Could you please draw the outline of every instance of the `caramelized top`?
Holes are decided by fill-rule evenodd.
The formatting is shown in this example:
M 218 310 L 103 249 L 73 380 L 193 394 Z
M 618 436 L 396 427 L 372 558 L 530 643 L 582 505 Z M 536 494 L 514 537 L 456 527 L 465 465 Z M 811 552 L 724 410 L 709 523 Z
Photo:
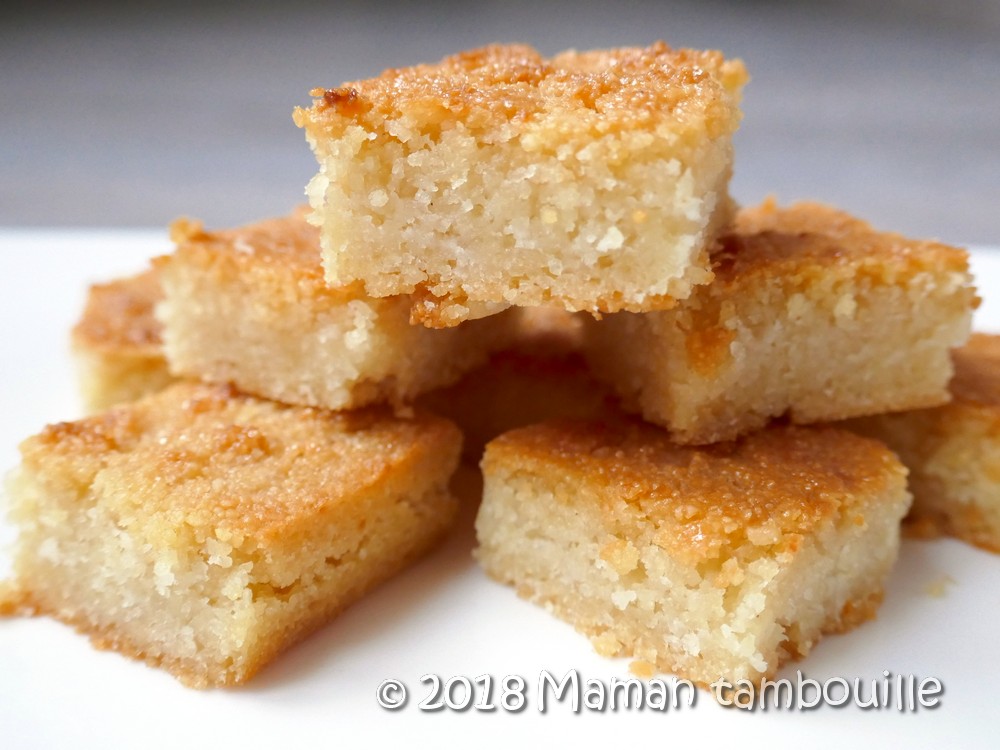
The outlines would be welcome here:
M 125 349 L 148 352 L 158 352 L 161 344 L 161 328 L 154 316 L 154 308 L 163 296 L 154 270 L 150 270 L 136 276 L 90 287 L 83 315 L 72 331 L 72 338 L 77 344 L 92 348 L 112 348 L 116 350 Z
M 278 404 L 244 395 L 227 386 L 181 383 L 142 400 L 77 422 L 53 424 L 21 445 L 25 468 L 51 483 L 65 483 L 82 494 L 92 489 L 121 526 L 142 531 L 146 539 L 172 540 L 188 534 L 200 542 L 210 535 L 239 546 L 246 538 L 262 545 L 279 539 L 285 531 L 321 521 L 328 514 L 364 519 L 367 491 L 376 491 L 387 482 L 405 482 L 420 487 L 442 477 L 433 472 L 435 465 L 448 475 L 456 462 L 461 436 L 450 422 L 422 413 L 404 420 L 381 408 L 338 413 Z
M 459 119 L 471 131 L 489 130 L 501 123 L 557 120 L 570 128 L 600 120 L 606 130 L 650 126 L 668 119 L 675 122 L 700 123 L 714 137 L 720 131 L 735 128 L 735 106 L 748 75 L 740 61 L 726 61 L 718 51 L 674 50 L 661 42 L 645 48 L 625 48 L 585 52 L 568 51 L 547 59 L 527 45 L 493 45 L 449 56 L 437 63 L 387 70 L 375 78 L 347 83 L 333 90 L 316 89 L 311 93 L 316 97 L 312 110 L 297 109 L 295 118 L 300 127 L 319 126 L 334 137 L 353 121 L 366 121 L 370 124 L 408 114 L 417 125 L 432 126 Z
M 711 288 L 720 289 L 729 284 L 763 275 L 792 280 L 815 273 L 828 274 L 840 269 L 854 276 L 862 273 L 875 281 L 890 283 L 904 281 L 920 271 L 968 273 L 968 257 L 966 251 L 936 242 L 909 239 L 899 234 L 875 231 L 869 224 L 842 211 L 818 203 L 802 202 L 780 209 L 772 198 L 759 206 L 741 210 L 737 215 L 733 232 L 722 239 L 722 248 L 711 255 L 716 276 Z
M 317 296 L 330 298 L 338 303 L 361 296 L 364 288 L 359 284 L 337 288 L 327 287 L 321 263 L 319 229 L 307 222 L 308 206 L 300 206 L 287 216 L 265 220 L 232 229 L 206 231 L 201 222 L 180 218 L 171 224 L 171 238 L 177 245 L 174 255 L 155 259 L 154 266 L 160 268 L 174 262 L 200 266 L 219 274 L 252 274 L 263 284 L 273 287 L 274 295 L 289 294 Z
M 949 389 L 956 401 L 992 406 L 1000 406 L 1000 336 L 978 333 L 973 335 L 965 346 L 952 352 L 955 372 Z
M 287 216 L 263 220 L 233 229 L 206 231 L 201 222 L 185 219 L 174 220 L 170 228 L 170 236 L 180 249 L 192 252 L 198 251 L 251 256 L 259 261 L 294 266 L 304 273 L 322 275 L 319 246 L 319 230 L 307 222 L 308 206 L 300 206 Z
M 655 543 L 681 558 L 697 562 L 747 544 L 793 550 L 801 538 L 823 522 L 837 518 L 862 523 L 861 504 L 896 483 L 901 494 L 906 470 L 883 444 L 839 429 L 774 426 L 734 442 L 699 447 L 681 446 L 671 442 L 666 431 L 638 421 L 623 421 L 613 424 L 555 421 L 510 432 L 489 443 L 483 467 L 488 474 L 491 464 L 502 464 L 509 470 L 534 472 L 567 481 L 575 490 L 559 499 L 569 503 L 590 502 L 585 498 L 598 496 L 602 513 L 611 525 L 652 527 Z
M 293 268 L 304 276 L 321 278 L 323 274 L 320 255 L 319 230 L 307 222 L 308 206 L 300 206 L 287 216 L 268 219 L 231 229 L 207 231 L 200 221 L 183 218 L 175 220 L 170 227 L 170 238 L 176 244 L 178 252 L 208 256 L 226 255 L 237 259 L 243 257 L 253 264 L 264 263 Z

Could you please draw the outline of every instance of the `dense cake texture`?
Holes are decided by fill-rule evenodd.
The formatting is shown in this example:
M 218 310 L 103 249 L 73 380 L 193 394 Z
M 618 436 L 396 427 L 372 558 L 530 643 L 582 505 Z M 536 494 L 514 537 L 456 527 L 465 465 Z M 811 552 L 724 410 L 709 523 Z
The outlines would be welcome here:
M 966 341 L 976 300 L 965 251 L 933 242 L 919 241 L 874 230 L 864 222 L 832 208 L 807 202 L 780 208 L 771 201 L 739 212 L 734 228 L 713 256 L 715 280 L 669 311 L 607 316 L 589 327 L 589 358 L 596 373 L 616 386 L 627 407 L 670 429 L 676 441 L 695 444 L 730 439 L 763 426 L 770 418 L 787 414 L 794 423 L 811 423 L 936 405 L 948 401 L 947 384 L 952 372 L 949 349 Z
M 851 428 L 884 441 L 900 458 L 910 470 L 909 482 L 914 501 L 905 529 L 919 536 L 951 535 L 987 550 L 1000 553 L 1000 335 L 974 334 L 966 345 L 953 353 L 955 374 L 950 384 L 951 403 L 935 408 L 868 417 L 846 423 Z
M 504 345 L 510 313 L 442 331 L 409 324 L 411 301 L 404 297 L 370 299 L 359 285 L 331 288 L 325 283 L 320 263 L 318 231 L 305 221 L 303 209 L 290 215 L 227 231 L 207 232 L 197 223 L 177 222 L 172 229 L 177 248 L 173 255 L 156 260 L 166 298 L 158 309 L 167 357 L 173 373 L 214 382 L 230 382 L 247 392 L 287 403 L 336 409 L 355 408 L 373 402 L 407 403 L 419 394 L 455 382 L 466 372 L 484 363 L 490 352 Z
M 823 633 L 843 631 L 874 615 L 886 578 L 899 550 L 899 522 L 911 503 L 905 485 L 906 471 L 891 452 L 878 442 L 832 428 L 772 427 L 736 442 L 703 447 L 677 446 L 663 430 L 647 424 L 556 421 L 509 432 L 488 444 L 483 461 L 484 496 L 477 520 L 478 558 L 488 573 L 589 635 L 599 654 L 631 657 L 705 686 L 722 677 L 731 681 L 772 676 L 784 660 L 806 655 Z
M 339 611 L 423 553 L 448 529 L 456 506 L 446 487 L 458 460 L 461 437 L 453 424 L 422 413 L 404 421 L 379 408 L 342 413 L 282 405 L 242 395 L 227 386 L 181 383 L 141 400 L 77 422 L 53 425 L 21 444 L 22 464 L 8 484 L 10 516 L 20 533 L 15 553 L 13 586 L 8 585 L 3 609 L 51 615 L 90 635 L 95 643 L 163 667 L 192 687 L 243 683 L 278 653 L 335 616 Z
M 175 380 L 170 374 L 162 351 L 160 327 L 154 316 L 154 307 L 162 295 L 155 272 L 151 270 L 135 276 L 90 287 L 82 317 L 72 330 L 71 339 L 72 348 L 79 372 L 81 392 L 87 411 L 94 412 L 131 401 L 160 389 Z
M 649 47 L 563 53 L 546 59 L 527 45 L 495 45 L 444 58 L 440 63 L 385 71 L 381 76 L 315 92 L 313 107 L 294 112 L 321 166 L 306 190 L 322 233 L 327 278 L 334 284 L 361 281 L 370 295 L 415 294 L 414 316 L 430 326 L 443 327 L 511 305 L 549 305 L 594 312 L 659 309 L 711 279 L 707 252 L 733 211 L 727 191 L 732 159 L 731 138 L 740 121 L 739 100 L 747 75 L 741 62 L 724 60 L 720 52 L 672 49 L 660 42 Z

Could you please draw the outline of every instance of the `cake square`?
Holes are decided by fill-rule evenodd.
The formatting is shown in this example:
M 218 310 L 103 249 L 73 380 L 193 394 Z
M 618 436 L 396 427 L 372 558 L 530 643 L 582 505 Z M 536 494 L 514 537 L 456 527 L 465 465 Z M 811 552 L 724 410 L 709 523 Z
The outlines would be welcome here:
M 172 255 L 155 260 L 165 297 L 156 312 L 162 323 L 165 352 L 173 374 L 233 384 L 243 391 L 286 403 L 346 410 L 372 403 L 408 403 L 420 393 L 452 383 L 486 361 L 490 352 L 504 345 L 510 313 L 441 331 L 409 324 L 411 301 L 407 297 L 368 298 L 359 285 L 331 288 L 325 283 L 320 262 L 318 231 L 306 222 L 303 209 L 290 215 L 231 230 L 207 232 L 197 223 L 177 221 L 171 230 L 178 247 Z
M 830 207 L 804 202 L 783 209 L 770 201 L 739 212 L 733 229 L 713 256 L 715 279 L 670 310 L 608 316 L 590 325 L 588 351 L 593 370 L 614 385 L 626 407 L 669 429 L 678 442 L 698 444 L 731 439 L 786 413 L 794 423 L 812 423 L 936 405 L 948 401 L 947 382 L 953 372 L 948 350 L 967 340 L 976 299 L 964 250 L 877 231 L 864 222 Z
M 90 287 L 82 316 L 71 332 L 71 343 L 79 374 L 81 391 L 86 409 L 90 412 L 101 411 L 112 406 L 132 401 L 161 389 L 173 381 L 163 354 L 159 323 L 154 316 L 154 306 L 163 297 L 154 270 L 147 270 L 141 274 Z
M 549 305 L 594 312 L 657 309 L 689 294 L 692 286 L 710 281 L 708 250 L 733 212 L 728 192 L 732 155 L 731 140 L 740 120 L 739 101 L 747 76 L 742 64 L 713 51 L 674 50 L 661 42 L 648 47 L 562 53 L 547 59 L 526 45 L 494 45 L 447 57 L 438 63 L 384 71 L 380 76 L 313 93 L 314 106 L 294 113 L 321 166 L 306 190 L 322 232 L 326 277 L 334 284 L 361 282 L 371 296 L 415 294 L 414 316 L 437 328 L 509 306 Z
M 7 485 L 10 515 L 19 532 L 14 559 L 14 580 L 0 609 L 50 615 L 90 635 L 94 643 L 165 668 L 187 685 L 199 688 L 243 683 L 277 655 L 429 549 L 447 530 L 457 509 L 447 484 L 458 462 L 461 438 L 458 429 L 443 419 L 420 413 L 404 420 L 379 407 L 344 413 L 281 405 L 240 394 L 228 386 L 179 383 L 142 400 L 75 422 L 52 425 L 21 444 L 22 463 Z
M 883 444 L 834 428 L 774 426 L 734 442 L 701 447 L 677 446 L 663 429 L 637 421 L 613 423 L 556 421 L 509 432 L 488 444 L 483 461 L 484 495 L 476 524 L 479 546 L 476 555 L 488 574 L 587 633 L 599 654 L 628 657 L 705 686 L 719 680 L 771 678 L 784 660 L 805 656 L 823 633 L 843 631 L 874 615 L 888 574 L 898 554 L 900 521 L 910 505 L 905 469 Z
M 973 335 L 967 344 L 953 353 L 955 374 L 949 385 L 952 400 L 949 404 L 924 410 L 872 416 L 850 421 L 844 425 L 885 442 L 909 469 L 909 485 L 914 497 L 913 507 L 903 529 L 916 536 L 950 535 L 989 551 L 1000 553 L 1000 336 L 979 333 Z

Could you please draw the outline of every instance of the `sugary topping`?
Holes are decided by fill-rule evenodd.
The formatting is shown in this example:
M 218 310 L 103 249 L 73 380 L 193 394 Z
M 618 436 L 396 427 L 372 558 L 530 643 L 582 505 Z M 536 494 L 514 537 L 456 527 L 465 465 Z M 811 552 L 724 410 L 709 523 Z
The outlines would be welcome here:
M 364 491 L 410 470 L 421 457 L 441 453 L 443 463 L 457 454 L 460 438 L 457 428 L 443 420 L 420 412 L 411 419 L 398 418 L 383 408 L 339 413 L 278 404 L 244 395 L 227 386 L 181 383 L 140 401 L 88 419 L 51 425 L 21 445 L 25 467 L 54 482 L 70 482 L 84 492 L 92 489 L 125 527 L 141 526 L 148 539 L 191 534 L 199 541 L 208 536 L 240 541 L 249 536 L 261 543 L 322 513 L 341 513 L 364 522 Z
M 322 277 L 320 254 L 319 230 L 307 222 L 308 207 L 302 206 L 287 216 L 265 220 L 232 229 L 207 231 L 201 222 L 187 219 L 177 219 L 171 225 L 169 234 L 180 250 L 253 257 L 256 261 L 295 266 L 300 272 Z
M 307 221 L 308 206 L 301 206 L 287 216 L 265 220 L 232 229 L 206 231 L 200 221 L 177 219 L 171 226 L 171 238 L 177 245 L 174 255 L 155 259 L 154 267 L 162 268 L 172 263 L 191 264 L 212 270 L 218 274 L 252 274 L 262 290 L 268 289 L 274 300 L 304 296 L 319 297 L 337 304 L 363 296 L 363 287 L 360 283 L 341 287 L 331 287 L 326 284 L 321 263 L 319 230 Z
M 565 496 L 565 502 L 575 503 L 597 494 L 609 525 L 653 527 L 657 544 L 684 558 L 694 560 L 717 557 L 723 550 L 749 545 L 794 549 L 803 534 L 812 533 L 822 522 L 837 518 L 863 524 L 865 518 L 851 508 L 881 492 L 895 479 L 901 488 L 905 470 L 888 448 L 877 442 L 837 429 L 774 426 L 734 442 L 698 447 L 679 446 L 671 441 L 665 431 L 647 424 L 624 420 L 615 424 L 557 421 L 510 432 L 489 444 L 483 464 L 488 474 L 494 464 L 514 472 L 525 471 L 555 480 L 567 480 L 579 490 Z
M 955 373 L 950 385 L 950 390 L 956 401 L 969 402 L 991 406 L 1000 406 L 1000 336 L 980 333 L 973 335 L 965 346 L 953 352 L 953 360 L 955 367 Z
M 718 51 L 674 50 L 661 42 L 645 48 L 623 48 L 579 53 L 571 50 L 547 59 L 526 45 L 493 45 L 446 57 L 440 63 L 387 70 L 375 78 L 347 83 L 333 90 L 316 89 L 313 110 L 296 110 L 296 122 L 303 127 L 312 120 L 321 121 L 333 131 L 351 121 L 369 119 L 374 122 L 407 114 L 419 125 L 429 127 L 458 119 L 470 130 L 485 130 L 505 122 L 555 118 L 563 121 L 592 112 L 611 129 L 649 126 L 668 118 L 677 122 L 696 119 L 710 129 L 709 136 L 733 125 L 735 105 L 747 75 L 740 61 L 726 61 Z
M 802 202 L 780 209 L 772 199 L 759 206 L 741 210 L 737 215 L 733 232 L 723 238 L 721 249 L 711 255 L 716 276 L 715 288 L 762 274 L 780 276 L 789 279 L 818 270 L 826 274 L 838 267 L 853 274 L 861 273 L 875 281 L 890 283 L 908 278 L 920 271 L 968 273 L 968 256 L 964 250 L 935 242 L 909 239 L 899 234 L 875 231 L 869 224 L 842 211 L 818 203 Z
M 72 332 L 73 340 L 80 344 L 91 347 L 111 347 L 119 350 L 124 348 L 148 350 L 157 350 L 161 343 L 161 328 L 153 313 L 155 305 L 163 297 L 155 271 L 151 270 L 136 276 L 90 287 L 84 313 Z

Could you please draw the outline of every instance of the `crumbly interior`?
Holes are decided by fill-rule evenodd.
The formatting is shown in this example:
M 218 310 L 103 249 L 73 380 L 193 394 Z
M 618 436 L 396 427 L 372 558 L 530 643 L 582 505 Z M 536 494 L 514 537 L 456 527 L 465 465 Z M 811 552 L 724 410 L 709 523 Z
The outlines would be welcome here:
M 192 687 L 242 683 L 276 655 L 413 560 L 446 531 L 457 507 L 446 486 L 457 462 L 460 438 L 455 427 L 422 415 L 409 422 L 372 411 L 343 416 L 258 401 L 223 388 L 181 384 L 131 406 L 80 422 L 54 426 L 23 445 L 24 462 L 9 484 L 10 515 L 20 532 L 14 563 L 20 608 L 56 617 L 91 635 L 95 642 L 167 669 Z
M 806 519 L 794 529 L 785 525 L 792 509 L 755 483 L 752 466 L 735 475 L 725 461 L 703 453 L 700 471 L 720 477 L 716 486 L 694 494 L 682 471 L 671 485 L 648 479 L 653 490 L 627 489 L 582 457 L 579 471 L 569 471 L 559 457 L 565 442 L 546 459 L 527 444 L 489 445 L 484 463 L 484 498 L 477 521 L 478 558 L 490 575 L 517 588 L 519 594 L 542 605 L 589 636 L 599 653 L 610 656 L 632 656 L 700 684 L 773 675 L 783 661 L 805 655 L 823 633 L 842 631 L 873 615 L 899 545 L 899 521 L 910 505 L 903 470 L 891 456 L 880 466 L 863 458 L 855 464 L 851 437 L 844 432 L 849 454 L 836 470 L 853 479 L 853 492 L 804 491 L 798 499 Z M 699 522 L 702 493 L 717 497 L 723 485 L 730 487 L 726 513 L 720 525 Z M 791 454 L 786 466 L 776 459 L 759 469 L 775 474 L 771 484 L 781 485 L 781 472 L 804 469 Z M 609 441 L 603 449 L 630 461 L 635 445 Z M 758 503 L 777 514 L 770 521 L 751 507 Z M 658 510 L 647 506 L 649 491 L 663 500 Z M 684 524 L 698 526 L 684 544 Z M 806 470 L 824 482 L 828 478 L 813 468 Z M 888 455 L 887 450 L 871 443 L 871 451 Z
M 288 403 L 336 409 L 355 408 L 373 402 L 407 403 L 418 394 L 450 383 L 486 360 L 490 351 L 502 346 L 509 322 L 507 313 L 440 332 L 409 324 L 411 301 L 403 297 L 372 299 L 351 288 L 328 289 L 323 281 L 317 239 L 299 216 L 271 222 L 266 230 L 249 227 L 229 237 L 221 233 L 190 236 L 172 256 L 157 261 L 166 298 L 156 311 L 163 324 L 164 348 L 173 373 L 215 382 L 232 382 L 244 391 Z
M 609 316 L 590 325 L 590 360 L 597 373 L 614 384 L 628 407 L 641 411 L 645 418 L 668 427 L 680 443 L 707 443 L 729 439 L 762 426 L 770 419 L 787 413 L 794 423 L 811 423 L 940 404 L 948 399 L 947 384 L 952 372 L 949 350 L 967 339 L 975 297 L 964 261 L 958 250 L 913 249 L 913 257 L 856 242 L 844 253 L 842 242 L 823 233 L 832 221 L 823 215 L 808 233 L 782 233 L 771 230 L 742 236 L 734 254 L 744 265 L 729 269 L 717 258 L 717 281 L 669 311 Z
M 547 305 L 596 312 L 655 309 L 687 296 L 693 285 L 709 282 L 708 250 L 733 213 L 727 190 L 731 169 L 731 137 L 738 124 L 742 66 L 709 57 L 695 59 L 655 44 L 653 48 L 564 55 L 547 61 L 528 48 L 488 48 L 443 61 L 439 66 L 419 66 L 325 93 L 312 110 L 296 112 L 321 167 L 307 190 L 322 237 L 327 278 L 334 283 L 361 281 L 371 296 L 420 293 L 413 315 L 431 326 L 446 326 L 475 315 L 482 304 Z

